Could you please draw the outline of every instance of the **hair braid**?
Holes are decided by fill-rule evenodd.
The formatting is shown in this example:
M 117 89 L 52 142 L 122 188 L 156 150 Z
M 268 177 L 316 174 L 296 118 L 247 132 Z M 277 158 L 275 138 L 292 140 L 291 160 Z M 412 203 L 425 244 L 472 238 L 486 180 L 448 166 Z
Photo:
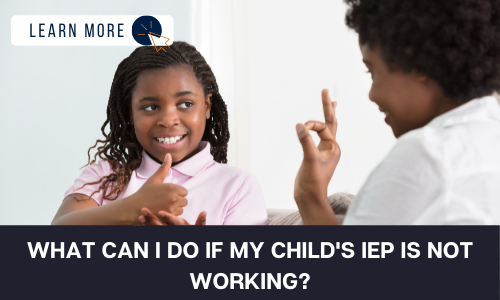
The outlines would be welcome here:
M 126 58 L 120 63 L 115 73 L 110 92 L 107 109 L 107 118 L 101 128 L 104 139 L 98 140 L 88 151 L 88 165 L 95 164 L 97 157 L 109 163 L 113 171 L 110 175 L 104 176 L 98 181 L 84 184 L 82 188 L 87 185 L 99 184 L 98 190 L 92 193 L 90 197 L 102 190 L 104 199 L 115 200 L 124 190 L 129 181 L 133 171 L 141 165 L 143 148 L 140 144 L 135 135 L 134 127 L 130 124 L 130 118 L 131 96 L 140 72 L 147 69 L 164 68 L 181 65 L 186 65 L 192 68 L 198 80 L 203 87 L 205 95 L 212 94 L 210 116 L 206 121 L 205 131 L 201 140 L 209 142 L 214 160 L 221 163 L 227 163 L 227 148 L 229 137 L 227 107 L 220 94 L 215 77 L 209 65 L 195 47 L 184 42 L 174 42 L 166 52 L 156 52 L 155 47 L 145 46 L 137 48 Z M 94 148 L 98 151 L 91 160 L 90 151 Z M 109 133 L 106 133 L 106 128 L 109 124 Z M 98 142 L 103 145 L 97 146 Z
M 211 107 L 210 117 L 207 121 L 204 134 L 202 140 L 208 141 L 211 146 L 211 153 L 214 157 L 214 160 L 223 163 L 227 163 L 227 147 L 230 136 L 228 128 L 228 119 L 227 108 L 225 103 L 220 95 L 216 79 L 210 67 L 201 54 L 197 51 L 195 47 L 187 43 L 179 43 L 175 50 L 180 52 L 186 63 L 192 67 L 197 78 L 203 87 L 205 95 L 212 93 L 211 103 Z

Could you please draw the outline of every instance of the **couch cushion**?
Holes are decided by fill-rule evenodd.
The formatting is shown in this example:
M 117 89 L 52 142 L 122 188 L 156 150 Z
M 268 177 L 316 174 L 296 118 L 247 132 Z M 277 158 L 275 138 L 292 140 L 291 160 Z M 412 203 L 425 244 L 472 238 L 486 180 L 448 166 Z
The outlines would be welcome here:
M 346 213 L 349 206 L 351 202 L 354 197 L 354 195 L 347 193 L 336 193 L 328 197 L 332 208 L 336 215 L 339 224 L 342 224 Z M 274 216 L 270 216 L 268 220 L 268 225 L 304 225 L 301 217 L 299 211 L 293 211 L 295 212 L 281 214 Z

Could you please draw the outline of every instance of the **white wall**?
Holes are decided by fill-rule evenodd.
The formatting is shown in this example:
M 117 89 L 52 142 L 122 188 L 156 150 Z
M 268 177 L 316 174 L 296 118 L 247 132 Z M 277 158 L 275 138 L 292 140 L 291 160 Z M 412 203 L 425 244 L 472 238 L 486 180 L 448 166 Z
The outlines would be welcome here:
M 367 97 L 371 81 L 363 64 L 355 33 L 347 29 L 344 23 L 345 8 L 342 1 L 319 0 L 315 1 L 264 0 L 241 1 L 217 0 L 203 3 L 205 14 L 200 26 L 193 26 L 193 32 L 204 31 L 204 43 L 197 44 L 198 40 L 193 41 L 210 62 L 221 88 L 221 92 L 229 107 L 231 142 L 229 150 L 229 163 L 253 172 L 259 179 L 269 208 L 296 209 L 293 194 L 294 180 L 302 158 L 302 150 L 295 134 L 295 124 L 309 120 L 324 120 L 320 94 L 323 88 L 330 88 L 332 99 L 338 101 L 338 141 L 342 150 L 341 160 L 329 187 L 329 193 L 346 192 L 356 194 L 369 173 L 388 152 L 395 142 L 392 132 L 383 120 L 384 116 Z M 226 74 L 231 71 L 231 59 L 233 78 L 223 79 L 222 64 Z
M 341 1 L 249 1 L 248 14 L 250 68 L 251 116 L 252 171 L 256 173 L 263 187 L 268 206 L 290 208 L 295 206 L 293 199 L 293 184 L 302 156 L 302 150 L 295 134 L 295 123 L 310 120 L 324 121 L 320 93 L 323 88 L 329 88 L 333 99 L 338 101 L 338 142 L 342 151 L 341 160 L 329 187 L 329 193 L 340 192 L 357 193 L 369 173 L 388 152 L 395 140 L 390 129 L 383 121 L 384 117 L 375 104 L 369 101 L 368 94 L 371 81 L 363 64 L 357 41 L 357 35 L 344 26 L 345 9 Z

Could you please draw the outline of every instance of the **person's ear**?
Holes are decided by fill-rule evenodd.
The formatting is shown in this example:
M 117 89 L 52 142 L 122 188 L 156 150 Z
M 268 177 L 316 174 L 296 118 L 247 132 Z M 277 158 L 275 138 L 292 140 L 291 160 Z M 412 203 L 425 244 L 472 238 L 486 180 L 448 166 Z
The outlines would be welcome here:
M 426 76 L 419 76 L 418 79 L 419 82 L 423 83 L 427 82 L 429 78 Z
M 416 70 L 412 70 L 411 74 L 421 83 L 424 83 L 430 79 L 427 76 L 423 75 L 422 74 L 417 72 Z
M 210 118 L 211 104 L 212 93 L 209 93 L 206 97 L 205 101 L 206 111 L 206 119 L 208 119 Z

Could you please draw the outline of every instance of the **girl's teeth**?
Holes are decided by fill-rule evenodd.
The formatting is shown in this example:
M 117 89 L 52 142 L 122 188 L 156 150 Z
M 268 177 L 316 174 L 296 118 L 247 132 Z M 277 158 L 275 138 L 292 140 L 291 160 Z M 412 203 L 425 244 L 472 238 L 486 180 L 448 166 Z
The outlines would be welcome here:
M 157 139 L 160 143 L 167 144 L 173 144 L 180 140 L 183 137 L 179 136 L 175 136 L 177 137 L 172 137 L 168 138 L 168 137 L 163 138 L 159 138 Z

